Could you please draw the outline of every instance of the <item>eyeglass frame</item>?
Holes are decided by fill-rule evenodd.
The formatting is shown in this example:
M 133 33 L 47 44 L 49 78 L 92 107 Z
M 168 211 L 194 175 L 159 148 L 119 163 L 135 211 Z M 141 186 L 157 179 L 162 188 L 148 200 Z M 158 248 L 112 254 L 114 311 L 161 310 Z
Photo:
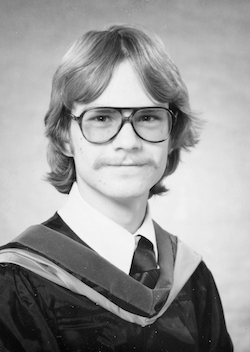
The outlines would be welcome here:
M 75 115 L 71 113 L 67 113 L 73 120 L 77 122 L 79 126 L 83 136 L 87 141 L 93 144 L 104 144 L 109 142 L 113 140 L 119 133 L 126 122 L 130 123 L 136 135 L 141 139 L 148 142 L 153 143 L 160 143 L 167 140 L 169 137 L 172 131 L 173 127 L 176 123 L 178 115 L 178 111 L 176 112 L 175 112 L 168 108 L 160 106 L 142 107 L 133 108 L 129 107 L 107 107 L 100 106 L 96 107 L 92 107 L 84 110 L 79 116 L 75 116 Z M 108 108 L 116 110 L 121 114 L 122 118 L 120 126 L 114 136 L 113 136 L 107 140 L 102 142 L 94 142 L 89 140 L 85 135 L 82 128 L 82 120 L 86 112 L 97 109 L 110 109 Z M 150 141 L 140 136 L 136 130 L 134 126 L 132 118 L 139 110 L 148 109 L 154 109 L 154 108 L 158 109 L 162 109 L 167 111 L 170 113 L 171 119 L 171 125 L 167 137 L 162 140 L 158 141 Z M 129 116 L 125 116 L 122 114 L 122 110 L 132 110 L 132 112 Z

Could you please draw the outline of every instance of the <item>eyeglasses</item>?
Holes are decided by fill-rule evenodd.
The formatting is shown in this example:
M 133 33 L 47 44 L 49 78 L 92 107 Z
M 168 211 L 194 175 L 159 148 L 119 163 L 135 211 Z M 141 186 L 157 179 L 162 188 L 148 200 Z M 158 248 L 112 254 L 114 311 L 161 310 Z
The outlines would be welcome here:
M 89 142 L 96 144 L 102 144 L 110 141 L 116 137 L 126 122 L 130 122 L 137 136 L 146 141 L 154 143 L 159 143 L 167 140 L 175 123 L 177 116 L 172 110 L 162 107 L 125 108 L 99 107 L 94 108 L 90 108 L 83 111 L 79 117 L 72 114 L 69 114 L 72 119 L 78 122 L 83 135 Z

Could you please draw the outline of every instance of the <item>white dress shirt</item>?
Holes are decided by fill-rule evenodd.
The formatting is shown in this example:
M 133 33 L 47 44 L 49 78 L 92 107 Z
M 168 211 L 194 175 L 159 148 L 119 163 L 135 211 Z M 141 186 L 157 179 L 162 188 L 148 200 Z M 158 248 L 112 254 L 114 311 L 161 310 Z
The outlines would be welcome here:
M 77 183 L 74 183 L 71 190 L 65 205 L 57 212 L 63 220 L 83 241 L 104 258 L 124 272 L 129 274 L 134 252 L 138 242 L 138 235 L 142 235 L 152 242 L 157 260 L 158 254 L 155 233 L 153 224 L 149 210 L 149 205 L 147 208 L 147 212 L 143 223 L 137 231 L 133 234 L 115 222 L 105 216 L 87 203 L 80 194 L 78 188 Z

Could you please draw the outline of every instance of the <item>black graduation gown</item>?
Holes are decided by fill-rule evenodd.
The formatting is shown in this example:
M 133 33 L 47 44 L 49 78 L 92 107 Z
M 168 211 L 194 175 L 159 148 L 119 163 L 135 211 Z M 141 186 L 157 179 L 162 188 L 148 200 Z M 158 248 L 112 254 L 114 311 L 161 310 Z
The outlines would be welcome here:
M 229 352 L 233 350 L 232 343 L 227 331 L 220 299 L 212 276 L 203 261 L 199 262 L 191 275 L 166 309 L 162 308 L 171 295 L 173 283 L 179 279 L 173 275 L 179 265 L 176 256 L 181 245 L 176 238 L 155 225 L 157 240 L 160 241 L 159 252 L 161 274 L 155 290 L 148 289 L 106 261 L 93 251 L 74 234 L 57 214 L 43 225 L 54 230 L 54 234 L 62 240 L 49 243 L 43 235 L 39 234 L 39 230 L 29 232 L 32 244 L 18 239 L 2 247 L 3 252 L 10 249 L 24 251 L 37 255 L 42 247 L 42 257 L 50 260 L 55 246 L 58 255 L 51 260 L 68 275 L 72 274 L 73 282 L 82 284 L 91 290 L 89 296 L 74 292 L 75 288 L 67 288 L 20 265 L 8 261 L 0 263 L 0 351 L 22 352 L 53 351 L 112 351 L 189 352 Z M 186 270 L 189 262 L 184 262 L 179 269 L 179 275 Z M 97 297 L 101 297 L 100 305 Z

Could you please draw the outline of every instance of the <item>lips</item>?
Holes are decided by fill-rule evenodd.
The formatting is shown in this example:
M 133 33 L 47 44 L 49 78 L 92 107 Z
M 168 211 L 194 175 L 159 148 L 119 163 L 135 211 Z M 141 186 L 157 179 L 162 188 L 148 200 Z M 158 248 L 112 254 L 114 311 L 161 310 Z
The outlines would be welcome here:
M 148 166 L 157 167 L 155 163 L 152 159 L 147 158 L 143 158 L 131 160 L 132 159 L 128 160 L 115 159 L 111 160 L 107 158 L 99 158 L 94 164 L 94 169 L 99 169 L 105 167 L 139 167 Z
M 130 164 L 126 164 L 122 163 L 124 164 L 108 164 L 108 166 L 121 167 L 139 167 L 147 165 L 144 163 L 139 163 L 141 164 L 136 163 Z

